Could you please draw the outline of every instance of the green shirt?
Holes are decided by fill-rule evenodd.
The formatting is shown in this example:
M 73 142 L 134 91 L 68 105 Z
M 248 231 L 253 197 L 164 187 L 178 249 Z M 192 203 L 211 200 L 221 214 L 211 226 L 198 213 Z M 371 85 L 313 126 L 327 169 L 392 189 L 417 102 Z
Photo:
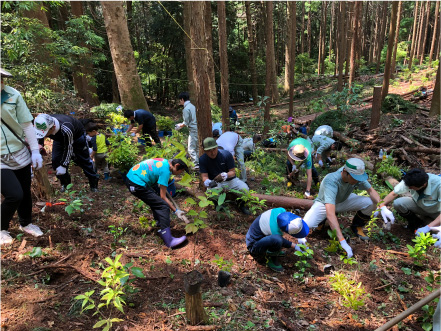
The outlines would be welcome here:
M 352 185 L 343 181 L 341 174 L 343 167 L 335 172 L 329 174 L 325 176 L 325 177 L 320 185 L 319 194 L 315 200 L 324 204 L 333 204 L 335 205 L 339 203 L 344 202 L 355 189 L 363 190 L 367 190 L 371 188 L 371 184 L 367 181 L 358 182 L 354 185 Z
M 306 169 L 311 169 L 312 167 L 312 148 L 311 143 L 309 140 L 302 138 L 296 138 L 289 144 L 288 149 L 289 151 L 293 146 L 298 145 L 302 145 L 307 149 L 309 153 L 308 156 L 302 163 L 305 162 L 305 165 Z M 301 162 L 299 161 L 295 161 L 294 159 L 294 162 Z
M 428 213 L 441 213 L 441 177 L 437 175 L 432 174 L 428 174 L 429 177 L 427 186 L 424 190 L 422 194 L 420 194 L 416 191 L 410 188 L 402 181 L 394 187 L 394 191 L 396 194 L 401 195 L 405 193 L 410 192 L 412 198 L 419 207 L 423 209 Z
M 24 100 L 19 92 L 10 86 L 5 86 L 2 94 L 6 93 L 8 98 L 1 104 L 1 116 L 2 118 L 20 138 L 25 139 L 23 130 L 20 124 L 33 121 L 33 117 L 30 112 Z M 3 124 L 1 124 L 2 135 L 1 138 L 1 155 L 9 154 L 21 150 L 24 146 L 22 142 Z

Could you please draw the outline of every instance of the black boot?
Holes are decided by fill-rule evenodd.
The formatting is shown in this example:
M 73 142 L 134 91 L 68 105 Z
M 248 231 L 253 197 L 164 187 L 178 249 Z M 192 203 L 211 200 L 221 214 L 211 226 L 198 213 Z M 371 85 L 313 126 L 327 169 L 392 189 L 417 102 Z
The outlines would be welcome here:
M 370 217 L 366 215 L 364 215 L 361 211 L 357 211 L 356 215 L 354 217 L 352 222 L 351 229 L 357 237 L 363 240 L 369 240 L 368 236 L 364 234 L 363 230 L 363 226 L 369 221 Z
M 244 202 L 241 201 L 237 203 L 237 205 L 239 209 L 243 214 L 247 215 L 251 215 L 251 213 L 249 209 L 247 207 Z
M 408 223 L 406 228 L 413 232 L 425 223 L 416 215 L 416 214 L 409 210 L 405 213 L 401 213 L 399 212 L 398 214 L 407 220 Z
M 98 192 L 98 182 L 99 180 L 98 175 L 95 177 L 90 177 L 89 179 L 89 183 L 91 192 Z
M 61 185 L 60 192 L 62 193 L 66 191 L 66 187 L 71 183 L 71 177 L 69 173 L 67 173 L 63 175 L 58 175 L 56 176 L 58 179 Z

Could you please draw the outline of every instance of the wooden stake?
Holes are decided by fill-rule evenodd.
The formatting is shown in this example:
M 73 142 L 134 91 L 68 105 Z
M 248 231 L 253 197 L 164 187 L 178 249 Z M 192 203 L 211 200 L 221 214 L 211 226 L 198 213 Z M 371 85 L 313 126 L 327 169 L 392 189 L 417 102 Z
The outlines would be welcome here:
M 187 319 L 188 319 L 190 325 L 204 324 L 208 321 L 208 317 L 204 309 L 202 299 L 202 295 L 200 291 L 200 287 L 203 281 L 203 275 L 196 270 L 193 270 L 184 276 L 185 302 Z

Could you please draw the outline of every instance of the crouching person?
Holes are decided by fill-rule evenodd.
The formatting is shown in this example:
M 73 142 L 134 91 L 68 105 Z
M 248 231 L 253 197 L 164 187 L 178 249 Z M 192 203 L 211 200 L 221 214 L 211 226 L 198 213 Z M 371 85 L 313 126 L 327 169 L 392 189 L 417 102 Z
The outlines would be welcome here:
M 287 233 L 296 238 L 303 238 L 307 236 L 309 232 L 309 227 L 300 217 L 292 213 L 288 212 L 283 208 L 276 208 L 267 211 L 257 217 L 251 225 L 246 236 L 246 242 L 247 248 L 250 253 L 257 261 L 265 259 L 266 266 L 272 270 L 281 273 L 284 269 L 277 258 L 285 255 L 285 251 L 281 251 L 282 247 L 299 249 L 295 244 L 283 237 L 283 233 Z
M 131 168 L 127 175 L 127 179 L 126 184 L 131 194 L 143 201 L 151 208 L 154 218 L 160 227 L 159 234 L 168 248 L 173 248 L 181 244 L 186 240 L 186 235 L 176 238 L 171 235 L 170 224 L 170 209 L 174 212 L 177 217 L 187 223 L 189 223 L 183 211 L 175 208 L 166 195 L 169 179 L 171 175 L 179 175 L 184 171 L 188 172 L 188 167 L 182 160 L 178 159 L 169 160 L 161 158 L 147 159 Z M 155 192 L 154 187 L 159 184 L 160 192 L 160 196 Z

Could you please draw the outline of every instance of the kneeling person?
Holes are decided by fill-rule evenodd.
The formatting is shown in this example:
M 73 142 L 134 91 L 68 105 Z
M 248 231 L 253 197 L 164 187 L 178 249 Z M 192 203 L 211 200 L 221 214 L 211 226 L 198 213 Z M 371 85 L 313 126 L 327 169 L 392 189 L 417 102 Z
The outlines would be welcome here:
M 266 266 L 275 271 L 280 272 L 284 270 L 276 258 L 286 254 L 281 251 L 282 247 L 299 249 L 295 244 L 283 237 L 283 232 L 287 233 L 296 238 L 303 238 L 307 236 L 309 232 L 309 227 L 300 217 L 292 213 L 288 212 L 283 208 L 276 208 L 267 211 L 257 217 L 248 230 L 246 237 L 246 242 L 247 248 L 251 255 L 257 260 L 266 257 Z
M 188 167 L 182 160 L 178 159 L 168 160 L 159 158 L 145 160 L 131 168 L 127 175 L 127 180 L 126 184 L 131 194 L 145 202 L 151 208 L 154 218 L 160 226 L 159 234 L 167 247 L 172 248 L 178 246 L 186 240 L 186 235 L 176 239 L 171 235 L 170 224 L 170 209 L 175 213 L 177 217 L 185 222 L 188 222 L 183 211 L 176 209 L 166 195 L 169 179 L 171 174 L 175 175 L 179 175 L 184 171 L 188 171 Z M 154 188 L 158 184 L 160 188 L 160 196 L 155 192 Z

